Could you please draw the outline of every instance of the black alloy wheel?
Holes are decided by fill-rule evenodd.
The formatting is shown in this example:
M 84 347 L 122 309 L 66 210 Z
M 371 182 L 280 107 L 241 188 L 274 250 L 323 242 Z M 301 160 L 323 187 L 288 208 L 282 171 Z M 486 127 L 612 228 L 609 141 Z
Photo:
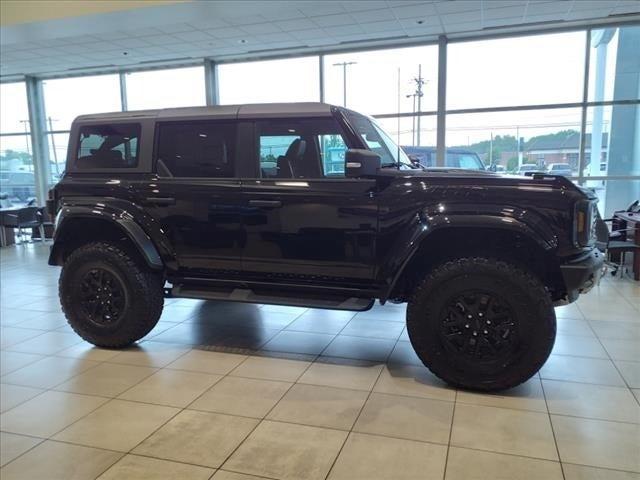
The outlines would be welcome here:
M 494 360 L 509 355 L 516 345 L 518 335 L 515 317 L 510 307 L 499 297 L 491 293 L 479 291 L 468 291 L 450 300 L 443 310 L 440 332 L 441 338 L 446 347 L 452 351 L 476 360 Z
M 78 300 L 88 320 L 98 326 L 105 327 L 114 325 L 122 318 L 127 306 L 127 297 L 123 281 L 117 274 L 109 269 L 102 267 L 97 267 L 89 270 L 85 273 L 81 281 L 78 294 L 79 298 Z

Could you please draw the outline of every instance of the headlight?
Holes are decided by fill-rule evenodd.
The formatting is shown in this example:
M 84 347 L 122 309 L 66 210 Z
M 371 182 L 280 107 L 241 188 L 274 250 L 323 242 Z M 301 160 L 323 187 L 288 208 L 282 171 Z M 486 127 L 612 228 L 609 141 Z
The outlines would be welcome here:
M 583 200 L 577 202 L 575 206 L 574 217 L 574 242 L 576 246 L 582 247 L 594 245 L 596 240 L 596 231 L 597 205 L 596 201 Z

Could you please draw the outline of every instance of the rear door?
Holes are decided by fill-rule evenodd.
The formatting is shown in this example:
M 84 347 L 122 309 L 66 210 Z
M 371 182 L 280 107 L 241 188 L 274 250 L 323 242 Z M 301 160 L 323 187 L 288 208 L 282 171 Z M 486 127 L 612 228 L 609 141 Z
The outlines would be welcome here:
M 344 154 L 349 146 L 339 126 L 332 116 L 318 118 L 264 119 L 255 121 L 254 178 L 242 178 L 242 194 L 246 208 L 243 215 L 243 226 L 246 242 L 243 252 L 243 270 L 248 275 L 269 275 L 284 278 L 293 276 L 312 279 L 316 283 L 372 280 L 377 228 L 376 181 L 369 179 L 344 178 Z
M 241 201 L 240 184 L 236 171 L 242 142 L 237 122 L 231 118 L 227 120 L 181 121 L 158 122 L 156 129 L 156 140 L 154 158 L 157 174 L 155 179 L 142 187 L 145 207 L 160 224 L 175 250 L 180 269 L 191 275 L 210 275 L 224 271 L 240 271 L 243 241 L 240 220 Z

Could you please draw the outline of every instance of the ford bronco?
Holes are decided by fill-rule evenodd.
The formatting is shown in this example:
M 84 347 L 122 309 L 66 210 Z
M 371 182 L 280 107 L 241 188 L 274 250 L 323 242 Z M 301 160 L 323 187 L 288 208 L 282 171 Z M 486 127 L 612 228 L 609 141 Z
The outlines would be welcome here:
M 59 183 L 49 193 L 48 206 L 57 224 L 49 264 L 62 266 L 59 288 L 62 307 L 72 328 L 89 343 L 110 348 L 125 347 L 147 335 L 159 321 L 165 297 L 175 297 L 365 311 L 378 302 L 407 302 L 407 331 L 417 355 L 432 372 L 452 385 L 479 390 L 501 390 L 523 383 L 541 368 L 553 348 L 556 330 L 555 305 L 569 303 L 595 285 L 604 259 L 595 245 L 596 197 L 562 177 L 540 173 L 527 177 L 504 177 L 490 172 L 416 167 L 373 119 L 349 110 L 320 103 L 300 103 L 182 108 L 79 116 L 72 124 L 66 170 Z

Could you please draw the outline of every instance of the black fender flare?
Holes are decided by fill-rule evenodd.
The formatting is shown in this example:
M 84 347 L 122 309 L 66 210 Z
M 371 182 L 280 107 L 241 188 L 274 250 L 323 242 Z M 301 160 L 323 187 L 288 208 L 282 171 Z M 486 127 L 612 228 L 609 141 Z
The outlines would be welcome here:
M 493 214 L 460 214 L 428 216 L 422 212 L 418 213 L 413 223 L 398 240 L 398 248 L 393 249 L 397 254 L 392 255 L 385 263 L 381 270 L 382 281 L 387 286 L 383 288 L 380 298 L 381 303 L 386 302 L 406 268 L 410 263 L 422 243 L 439 231 L 465 228 L 477 230 L 483 229 L 492 230 L 504 230 L 519 234 L 532 240 L 545 251 L 552 251 L 557 248 L 558 244 L 557 238 L 543 220 L 536 215 L 523 210 L 516 216 L 504 216 Z
M 70 224 L 77 219 L 97 219 L 118 227 L 129 239 L 135 246 L 149 267 L 154 270 L 163 270 L 166 264 L 175 261 L 175 254 L 171 251 L 169 242 L 164 238 L 158 236 L 162 234 L 158 226 L 153 238 L 148 232 L 149 228 L 149 222 L 154 222 L 153 219 L 143 218 L 136 218 L 130 209 L 126 209 L 110 204 L 101 203 L 90 205 L 63 205 L 58 212 L 55 222 L 54 242 L 50 252 L 49 265 L 59 265 L 61 256 L 64 246 L 59 240 L 65 233 Z

